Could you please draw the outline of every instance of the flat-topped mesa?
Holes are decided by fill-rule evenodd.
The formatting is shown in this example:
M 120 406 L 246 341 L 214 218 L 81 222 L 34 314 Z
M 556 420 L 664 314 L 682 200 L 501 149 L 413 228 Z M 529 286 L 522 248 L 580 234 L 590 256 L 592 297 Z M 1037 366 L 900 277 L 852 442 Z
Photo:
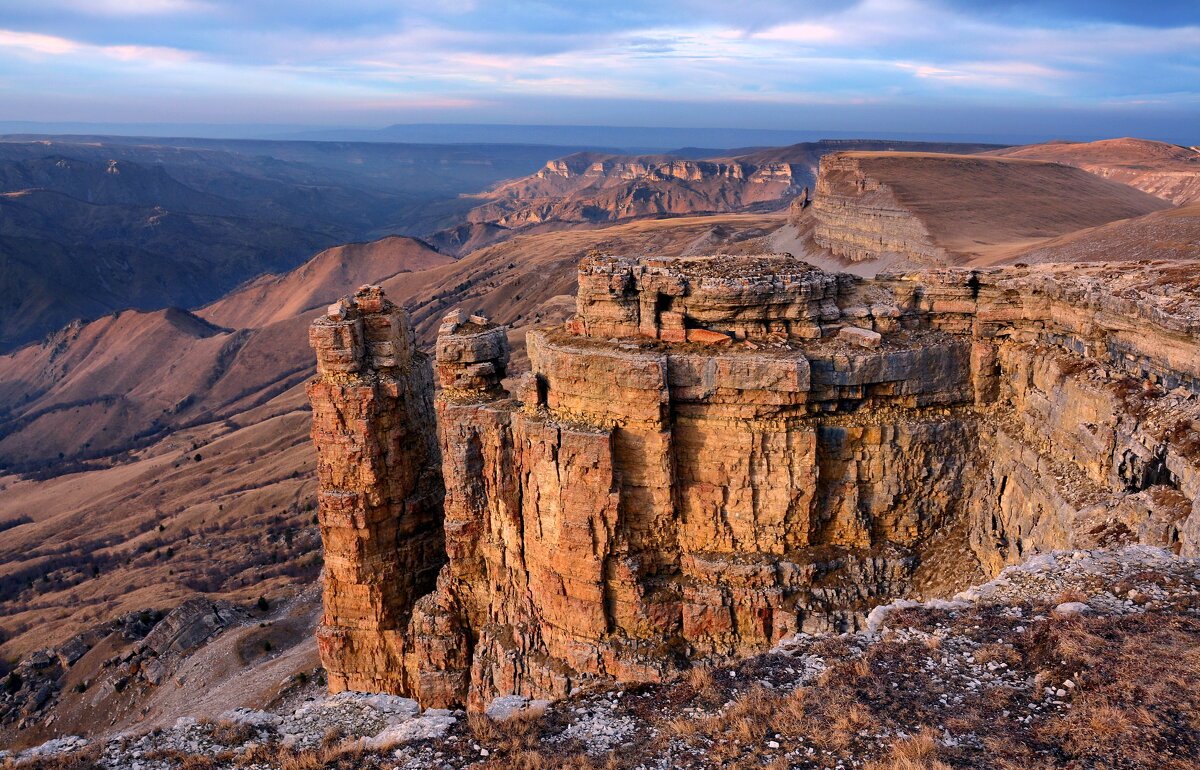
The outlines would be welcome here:
M 403 313 L 370 289 L 340 304 L 313 326 L 321 373 L 311 384 L 327 571 L 321 650 L 333 688 L 381 689 L 417 697 L 425 706 L 482 708 L 496 696 L 559 697 L 595 678 L 661 680 L 692 664 L 764 650 L 787 633 L 860 629 L 870 608 L 898 597 L 945 595 L 1041 550 L 1140 542 L 1200 555 L 1200 263 L 1140 263 L 941 270 L 885 275 L 873 280 L 827 274 L 786 254 L 684 258 L 588 256 L 581 264 L 577 317 L 563 327 L 535 329 L 526 338 L 531 370 L 512 399 L 501 386 L 508 366 L 507 330 L 483 318 L 454 313 L 442 324 L 436 350 L 437 398 L 426 357 L 414 350 Z M 431 446 L 435 411 L 439 446 Z
M 785 253 L 748 256 L 647 257 L 637 258 L 591 255 L 580 262 L 576 319 L 568 326 L 574 333 L 597 339 L 641 337 L 671 342 L 726 343 L 732 339 L 759 339 L 775 336 L 810 338 L 822 336 L 822 324 L 837 320 L 838 276 L 820 270 Z
M 378 287 L 364 286 L 354 296 L 335 303 L 310 328 L 310 340 L 317 353 L 318 374 L 306 387 L 313 409 L 312 436 L 317 449 L 319 518 L 324 546 L 324 614 L 317 638 L 331 688 L 395 692 L 407 689 L 402 662 L 406 645 L 402 635 L 417 599 L 432 590 L 438 569 L 445 560 L 442 530 L 442 492 L 432 404 L 433 385 L 427 356 L 418 351 L 404 310 L 387 301 Z

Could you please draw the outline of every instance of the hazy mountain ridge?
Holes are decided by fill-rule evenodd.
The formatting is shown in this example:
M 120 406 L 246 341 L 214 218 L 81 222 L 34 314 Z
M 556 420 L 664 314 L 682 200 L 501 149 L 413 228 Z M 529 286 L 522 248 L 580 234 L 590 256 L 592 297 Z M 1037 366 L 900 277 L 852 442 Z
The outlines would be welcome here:
M 0 141 L 0 255 L 7 279 L 0 288 L 0 307 L 10 312 L 0 324 L 0 351 L 23 345 L 73 320 L 131 308 L 150 310 L 171 306 L 204 305 L 255 276 L 289 270 L 324 247 L 396 233 L 426 233 L 459 221 L 468 205 L 455 196 L 535 168 L 562 148 L 422 146 L 377 144 L 179 140 L 184 147 L 132 138 L 78 137 L 71 140 Z

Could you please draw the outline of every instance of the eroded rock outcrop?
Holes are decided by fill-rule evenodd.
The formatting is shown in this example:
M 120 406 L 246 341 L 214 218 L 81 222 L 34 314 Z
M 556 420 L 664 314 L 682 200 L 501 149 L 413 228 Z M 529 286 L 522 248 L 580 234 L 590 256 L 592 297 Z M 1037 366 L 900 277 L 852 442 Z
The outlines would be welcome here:
M 430 591 L 444 558 L 438 449 L 434 433 L 432 402 L 433 388 L 427 356 L 418 351 L 405 312 L 388 301 L 377 287 L 365 287 L 353 297 L 341 300 L 311 327 L 310 340 L 317 353 L 318 375 L 307 387 L 313 407 L 313 438 L 318 450 L 319 508 L 325 560 L 324 615 L 318 641 L 332 689 L 398 692 L 412 689 L 402 665 L 410 647 L 405 635 L 416 599 Z
M 402 313 L 368 287 L 313 326 L 322 372 L 311 386 L 321 464 L 323 534 L 327 537 L 326 616 L 321 648 L 334 688 L 382 689 L 415 697 L 425 705 L 482 708 L 495 696 L 559 697 L 592 677 L 658 680 L 694 659 L 749 654 L 792 632 L 859 629 L 871 607 L 896 597 L 947 594 L 1032 553 L 1055 548 L 1142 542 L 1200 553 L 1200 406 L 1200 302 L 1196 263 L 926 271 L 863 279 L 827 273 L 783 255 L 632 259 L 594 255 L 581 262 L 577 315 L 568 325 L 529 333 L 530 372 L 506 391 L 507 331 L 479 316 L 451 315 L 441 327 L 434 364 L 440 386 L 435 405 L 425 363 L 402 332 L 371 339 L 407 340 L 403 355 L 371 351 L 367 329 L 405 329 Z M 386 453 L 399 424 L 415 451 Z M 436 482 L 435 413 L 445 493 Z

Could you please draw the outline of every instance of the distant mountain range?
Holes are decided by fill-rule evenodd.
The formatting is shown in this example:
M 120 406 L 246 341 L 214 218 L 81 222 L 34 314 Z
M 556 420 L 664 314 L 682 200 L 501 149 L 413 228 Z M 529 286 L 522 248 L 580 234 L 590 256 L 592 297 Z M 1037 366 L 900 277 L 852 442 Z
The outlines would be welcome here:
M 114 311 L 200 305 L 261 274 L 289 270 L 325 247 L 397 233 L 429 233 L 456 223 L 474 203 L 457 197 L 462 193 L 477 192 L 501 180 L 530 173 L 562 152 L 562 147 L 370 144 L 225 140 L 163 140 L 82 136 L 63 138 L 10 137 L 0 143 L 0 281 L 0 352 L 37 339 L 75 319 L 94 318 Z
M 0 133 L 52 135 L 151 137 L 199 137 L 233 139 L 376 142 L 392 142 L 426 144 L 539 144 L 588 150 L 638 154 L 673 151 L 682 147 L 726 148 L 779 146 L 830 139 L 858 139 L 873 132 L 803 128 L 773 129 L 567 125 L 481 124 L 432 123 L 397 124 L 381 128 L 244 124 L 143 124 L 43 123 L 23 121 L 0 121 Z M 1044 136 L 993 132 L 985 133 L 887 132 L 889 138 L 907 141 L 986 143 L 1031 143 L 1045 140 Z

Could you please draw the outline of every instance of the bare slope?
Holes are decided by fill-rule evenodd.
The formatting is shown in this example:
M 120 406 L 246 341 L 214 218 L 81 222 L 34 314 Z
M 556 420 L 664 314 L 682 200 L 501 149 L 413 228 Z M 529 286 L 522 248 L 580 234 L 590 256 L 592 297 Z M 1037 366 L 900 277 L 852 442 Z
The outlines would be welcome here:
M 1008 262 L 1019 261 L 1030 263 L 1141 260 L 1184 260 L 1200 258 L 1200 202 L 1132 218 L 1121 220 L 1071 233 L 1041 242 L 1033 246 L 1019 249 L 1001 257 Z
M 1060 141 L 989 151 L 988 155 L 1042 160 L 1074 166 L 1102 177 L 1124 183 L 1179 205 L 1200 201 L 1200 153 L 1192 148 L 1148 140 L 1127 137 L 1086 143 Z
M 43 342 L 0 358 L 0 464 L 54 474 L 58 462 L 94 458 L 141 446 L 183 426 L 234 418 L 303 382 L 313 368 L 305 331 L 313 309 L 368 282 L 383 282 L 390 295 L 408 305 L 428 343 L 441 314 L 458 303 L 522 326 L 548 313 L 562 315 L 568 308 L 557 297 L 574 293 L 574 265 L 592 247 L 630 254 L 640 249 L 679 253 L 750 242 L 783 223 L 779 216 L 732 216 L 635 223 L 604 230 L 526 236 L 485 249 L 456 262 L 410 239 L 396 238 L 327 250 L 291 273 L 261 279 L 194 314 L 179 310 L 124 313 L 66 327 Z
M 393 236 L 366 243 L 356 243 L 330 248 L 318 254 L 299 268 L 283 274 L 262 276 L 196 313 L 213 323 L 234 328 L 258 328 L 317 307 L 353 287 L 397 274 L 415 272 L 454 262 L 452 258 L 433 250 L 423 243 L 411 238 Z
M 915 263 L 934 264 L 965 262 L 988 257 L 993 253 L 1082 229 L 1167 208 L 1169 203 L 1120 183 L 1105 180 L 1072 167 L 1038 161 L 944 154 L 846 152 L 826 157 L 810 212 L 815 243 L 840 257 L 855 261 L 880 259 L 897 254 Z

